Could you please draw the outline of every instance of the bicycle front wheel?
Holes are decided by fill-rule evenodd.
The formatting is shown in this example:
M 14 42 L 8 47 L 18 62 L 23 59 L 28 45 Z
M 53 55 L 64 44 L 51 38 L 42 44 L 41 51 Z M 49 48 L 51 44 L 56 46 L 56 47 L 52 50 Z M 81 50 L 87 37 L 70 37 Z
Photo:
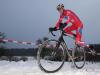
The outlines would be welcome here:
M 86 55 L 85 56 L 85 51 L 84 47 L 78 46 L 76 46 L 75 50 L 73 52 L 74 66 L 75 64 L 76 68 L 80 69 L 84 67 L 85 63 L 85 59 Z
M 64 63 L 66 55 L 65 50 L 62 44 L 61 43 L 59 44 L 60 43 L 56 40 L 48 40 L 44 42 L 39 48 L 37 56 L 39 66 L 41 69 L 42 70 L 48 73 L 52 73 L 57 71 L 61 69 Z

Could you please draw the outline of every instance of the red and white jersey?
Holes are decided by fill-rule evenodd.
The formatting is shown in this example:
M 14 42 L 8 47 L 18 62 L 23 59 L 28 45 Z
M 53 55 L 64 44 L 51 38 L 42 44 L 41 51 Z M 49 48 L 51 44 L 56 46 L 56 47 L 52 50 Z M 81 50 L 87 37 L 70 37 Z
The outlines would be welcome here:
M 59 24 L 62 23 L 67 23 L 67 25 L 70 21 L 74 26 L 75 24 L 75 27 L 82 27 L 83 29 L 83 25 L 81 21 L 75 13 L 70 10 L 64 10 L 62 16 L 61 14 L 58 22 L 57 22 L 56 26 L 57 30 L 59 28 Z

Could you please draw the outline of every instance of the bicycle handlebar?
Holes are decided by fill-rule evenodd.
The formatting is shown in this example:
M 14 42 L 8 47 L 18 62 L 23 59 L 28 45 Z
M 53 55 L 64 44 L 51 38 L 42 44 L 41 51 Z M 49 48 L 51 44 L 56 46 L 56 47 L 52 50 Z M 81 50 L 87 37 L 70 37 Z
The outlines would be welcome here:
M 65 33 L 66 32 L 62 29 L 56 29 L 62 31 L 62 34 L 65 36 L 67 36 L 73 39 L 75 39 L 73 37 Z M 52 32 L 54 31 L 49 32 L 53 35 L 51 36 L 55 36 L 53 37 L 57 36 Z
M 57 36 L 52 32 L 54 31 L 49 32 L 54 36 Z M 59 30 L 60 30 L 64 33 L 65 33 L 64 30 L 60 29 L 56 29 Z
M 65 35 L 64 33 L 66 32 L 62 29 L 65 28 L 67 25 L 67 23 L 60 23 L 60 25 L 59 29 L 56 29 L 62 31 L 62 34 Z M 56 36 L 53 32 L 52 30 L 51 33 L 53 36 Z

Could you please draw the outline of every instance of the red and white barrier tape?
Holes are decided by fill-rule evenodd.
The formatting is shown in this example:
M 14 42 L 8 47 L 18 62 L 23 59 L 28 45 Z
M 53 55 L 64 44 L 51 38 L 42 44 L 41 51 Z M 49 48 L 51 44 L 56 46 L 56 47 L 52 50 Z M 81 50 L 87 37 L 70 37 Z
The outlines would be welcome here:
M 5 42 L 9 42 L 18 44 L 31 45 L 35 45 L 35 43 L 31 42 L 23 42 L 14 40 L 6 39 L 0 39 L 1 41 Z

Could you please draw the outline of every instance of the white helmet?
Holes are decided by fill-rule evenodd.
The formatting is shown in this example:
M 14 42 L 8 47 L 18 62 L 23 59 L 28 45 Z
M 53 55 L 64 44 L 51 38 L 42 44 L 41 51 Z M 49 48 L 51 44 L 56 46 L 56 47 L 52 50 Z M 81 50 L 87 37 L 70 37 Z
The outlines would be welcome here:
M 59 9 L 64 8 L 64 4 L 60 4 L 57 6 L 57 10 L 61 10 Z

